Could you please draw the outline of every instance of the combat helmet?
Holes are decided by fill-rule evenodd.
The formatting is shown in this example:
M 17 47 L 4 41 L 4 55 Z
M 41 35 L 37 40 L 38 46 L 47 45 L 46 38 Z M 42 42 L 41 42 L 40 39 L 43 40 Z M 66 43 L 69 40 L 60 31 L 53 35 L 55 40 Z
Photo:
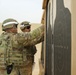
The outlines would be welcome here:
M 9 28 L 12 28 L 14 24 L 15 25 L 16 25 L 17 27 L 18 23 L 15 19 L 9 18 L 5 20 L 4 20 L 2 24 L 2 30 L 4 31 Z
M 20 25 L 20 29 L 22 30 L 28 26 L 31 26 L 30 22 L 26 21 L 23 21 Z

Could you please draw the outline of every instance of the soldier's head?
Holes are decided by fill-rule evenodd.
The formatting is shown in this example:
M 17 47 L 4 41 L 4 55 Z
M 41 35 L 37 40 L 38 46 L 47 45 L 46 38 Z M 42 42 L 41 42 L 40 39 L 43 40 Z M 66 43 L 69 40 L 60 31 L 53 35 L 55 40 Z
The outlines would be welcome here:
M 17 29 L 18 23 L 15 19 L 9 18 L 5 20 L 4 20 L 2 24 L 2 30 L 6 32 L 8 32 L 17 33 Z
M 22 32 L 30 32 L 31 31 L 31 27 L 30 22 L 26 21 L 24 21 L 20 24 L 20 28 Z

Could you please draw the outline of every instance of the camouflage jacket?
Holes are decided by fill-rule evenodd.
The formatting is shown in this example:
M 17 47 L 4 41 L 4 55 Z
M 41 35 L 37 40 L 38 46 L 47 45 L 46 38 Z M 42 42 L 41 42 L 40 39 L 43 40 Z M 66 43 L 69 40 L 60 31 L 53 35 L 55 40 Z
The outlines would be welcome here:
M 34 46 L 30 46 L 24 47 L 24 51 L 25 49 L 27 54 L 25 55 L 30 56 L 34 56 L 37 51 L 35 44 Z
M 0 39 L 0 50 L 1 48 L 0 53 L 0 67 L 4 67 L 4 64 L 8 64 L 8 65 L 12 63 L 14 63 L 15 66 L 20 66 L 24 63 L 23 60 L 23 49 L 21 49 L 25 46 L 32 46 L 42 41 L 41 38 L 42 40 L 44 33 L 44 29 L 42 25 L 41 27 L 40 27 L 36 29 L 31 32 L 25 33 L 19 33 L 15 34 L 11 33 L 7 33 L 5 32 L 1 34 Z
M 27 63 L 31 61 L 33 65 L 34 61 L 34 56 L 37 51 L 35 44 L 34 46 L 30 46 L 24 47 L 23 52 L 23 62 L 24 60 L 27 65 L 29 64 L 30 63 Z

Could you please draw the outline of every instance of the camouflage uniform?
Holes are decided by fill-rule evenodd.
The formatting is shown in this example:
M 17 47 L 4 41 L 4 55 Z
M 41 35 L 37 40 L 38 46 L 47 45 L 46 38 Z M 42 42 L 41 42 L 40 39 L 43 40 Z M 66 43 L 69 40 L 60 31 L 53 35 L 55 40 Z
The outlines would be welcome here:
M 43 37 L 44 30 L 43 26 L 40 27 L 31 32 L 25 33 L 16 33 L 18 34 L 3 32 L 0 36 L 0 50 L 1 48 L 0 53 L 0 75 L 23 75 L 27 75 L 25 67 L 27 64 L 24 62 L 28 59 L 24 60 L 26 59 L 24 58 L 23 57 L 24 52 L 22 48 L 26 46 L 32 46 L 40 42 L 41 42 L 41 38 Z M 10 72 L 12 73 L 8 74 L 7 74 L 7 70 L 8 72 L 9 73 L 10 71 L 11 70 L 13 70 Z M 10 23 L 6 23 L 5 26 L 9 26 L 8 25 L 6 25 Z M 15 22 L 10 22 L 11 24 Z M 10 65 L 11 67 L 8 69 L 8 68 Z M 5 30 L 5 28 L 2 29 Z
M 25 54 L 23 55 L 26 56 L 27 61 L 25 61 L 25 64 L 27 64 L 25 67 L 27 75 L 32 75 L 32 71 L 34 64 L 34 56 L 37 50 L 35 45 L 31 46 L 24 46 L 24 50 Z M 30 30 L 29 26 L 30 28 L 31 24 L 27 21 L 23 21 L 20 25 L 20 30 L 21 28 L 22 32 L 25 32 L 23 33 L 27 32 L 26 29 Z M 29 28 L 27 28 L 27 27 L 28 27 Z M 24 30 L 26 31 L 23 31 Z M 29 30 L 29 32 L 30 32 L 30 31 Z M 27 52 L 25 52 L 25 51 L 26 51 Z

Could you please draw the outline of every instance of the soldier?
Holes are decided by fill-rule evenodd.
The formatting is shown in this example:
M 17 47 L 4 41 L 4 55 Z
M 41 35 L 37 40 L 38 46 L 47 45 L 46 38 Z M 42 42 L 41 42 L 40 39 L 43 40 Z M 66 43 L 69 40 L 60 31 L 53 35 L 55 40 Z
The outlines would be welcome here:
M 25 46 L 24 49 L 24 53 L 27 53 L 23 55 L 27 56 L 26 57 L 27 61 L 25 62 L 26 66 L 25 69 L 26 67 L 26 71 L 27 75 L 32 75 L 32 68 L 34 65 L 34 56 L 37 50 L 36 51 L 36 46 L 34 45 L 32 46 Z M 30 32 L 31 30 L 31 25 L 28 21 L 24 21 L 20 24 L 20 28 L 22 32 Z
M 32 46 L 42 41 L 41 39 L 43 38 L 44 32 L 44 27 L 42 26 L 38 28 L 31 32 L 23 33 L 17 33 L 17 29 L 18 23 L 17 21 L 11 18 L 4 20 L 2 26 L 2 30 L 4 31 L 0 36 L 0 75 L 27 75 L 25 67 L 26 67 L 26 63 L 24 62 L 28 59 L 25 59 L 23 55 L 24 55 L 24 50 L 22 48 L 26 46 Z

